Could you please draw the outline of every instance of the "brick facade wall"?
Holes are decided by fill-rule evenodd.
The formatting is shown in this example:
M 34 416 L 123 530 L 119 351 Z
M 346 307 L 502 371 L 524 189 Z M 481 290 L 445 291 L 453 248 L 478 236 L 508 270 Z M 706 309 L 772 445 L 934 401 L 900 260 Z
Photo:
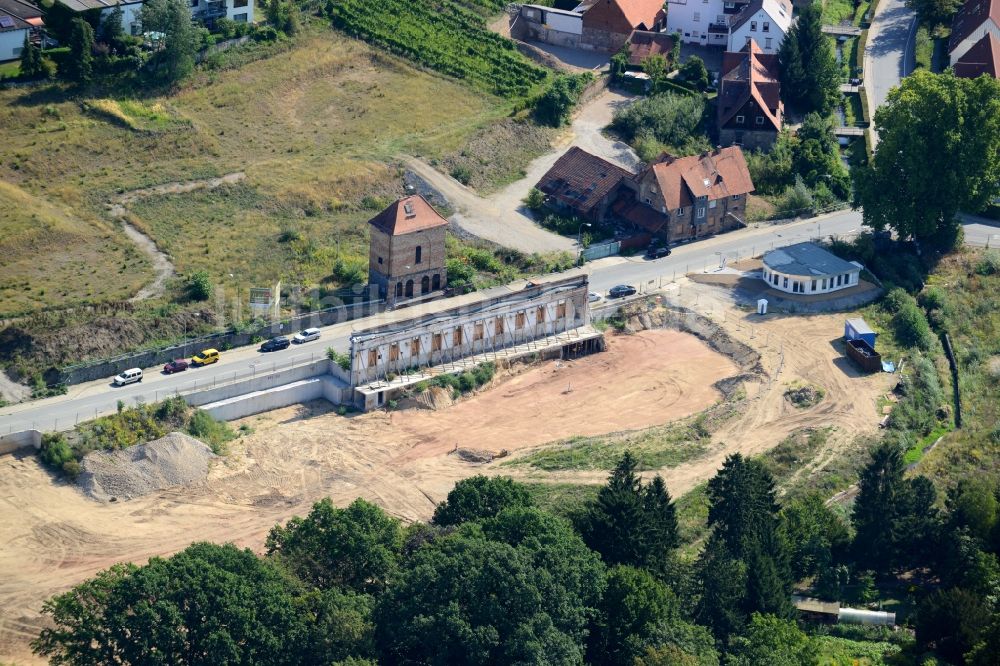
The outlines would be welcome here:
M 380 293 L 390 305 L 399 300 L 442 289 L 447 285 L 445 262 L 445 246 L 446 226 L 440 226 L 432 229 L 394 236 L 390 236 L 374 228 L 371 229 L 369 268 L 369 283 L 378 285 Z M 417 263 L 417 251 L 420 247 L 420 261 Z M 425 286 L 424 277 L 428 280 Z

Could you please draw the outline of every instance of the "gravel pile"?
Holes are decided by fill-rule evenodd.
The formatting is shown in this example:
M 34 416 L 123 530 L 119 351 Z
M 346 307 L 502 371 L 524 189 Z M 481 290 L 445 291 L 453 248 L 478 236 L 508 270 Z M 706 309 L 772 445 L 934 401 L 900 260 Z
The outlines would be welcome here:
M 96 451 L 85 456 L 82 462 L 83 470 L 79 477 L 79 484 L 90 497 L 102 501 L 131 499 L 162 489 L 199 482 L 207 477 L 209 462 L 215 456 L 206 444 L 183 433 L 175 432 L 157 440 L 116 451 Z

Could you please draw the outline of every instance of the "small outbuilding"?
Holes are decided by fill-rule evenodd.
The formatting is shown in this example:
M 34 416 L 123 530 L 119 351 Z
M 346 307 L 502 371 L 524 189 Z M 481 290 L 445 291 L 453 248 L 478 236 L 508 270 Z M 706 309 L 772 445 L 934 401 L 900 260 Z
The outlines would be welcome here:
M 849 341 L 858 339 L 863 340 L 872 348 L 875 348 L 877 334 L 870 327 L 863 318 L 852 318 L 846 320 L 844 338 Z
M 804 242 L 768 251 L 763 258 L 763 279 L 773 288 L 784 292 L 798 294 L 824 294 L 859 285 L 861 266 L 842 259 L 813 243 Z

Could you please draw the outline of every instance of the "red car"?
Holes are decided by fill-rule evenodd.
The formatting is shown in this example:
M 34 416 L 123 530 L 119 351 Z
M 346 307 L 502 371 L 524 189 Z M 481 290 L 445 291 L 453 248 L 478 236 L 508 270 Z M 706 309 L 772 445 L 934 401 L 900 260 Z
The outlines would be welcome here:
M 188 369 L 189 365 L 188 361 L 182 359 L 178 359 L 169 362 L 164 365 L 163 370 L 164 374 L 170 374 Z

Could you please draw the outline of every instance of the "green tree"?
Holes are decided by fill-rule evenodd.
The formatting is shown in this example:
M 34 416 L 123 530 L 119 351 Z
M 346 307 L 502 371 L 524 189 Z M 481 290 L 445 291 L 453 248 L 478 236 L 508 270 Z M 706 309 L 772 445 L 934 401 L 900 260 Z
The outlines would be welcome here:
M 621 81 L 626 71 L 630 61 L 629 52 L 629 44 L 625 43 L 610 59 L 610 74 L 612 81 L 617 82 Z
M 852 520 L 856 533 L 853 544 L 856 560 L 884 574 L 893 568 L 927 563 L 932 555 L 937 536 L 938 516 L 934 508 L 935 494 L 933 486 L 927 478 L 920 476 L 904 480 L 905 467 L 901 447 L 893 441 L 883 441 L 871 451 L 869 463 L 863 468 L 859 476 L 859 493 L 854 505 Z
M 53 626 L 45 628 L 31 646 L 37 655 L 47 657 L 52 663 L 76 666 L 96 664 L 173 664 L 180 665 L 238 663 L 296 664 L 298 647 L 311 641 L 309 625 L 297 606 L 294 584 L 272 564 L 234 546 L 197 543 L 167 559 L 153 557 L 145 567 L 121 563 L 43 604 L 43 613 L 51 617 Z
M 402 547 L 402 531 L 398 520 L 386 514 L 380 507 L 358 499 L 344 509 L 335 508 L 329 498 L 314 504 L 306 518 L 294 517 L 284 526 L 275 526 L 268 535 L 266 542 L 267 553 L 278 558 L 303 580 L 323 589 L 338 586 L 360 591 L 378 591 L 384 588 L 396 571 Z
M 479 475 L 458 481 L 445 500 L 437 506 L 431 522 L 440 526 L 455 525 L 469 521 L 477 521 L 494 517 L 506 508 L 527 507 L 532 505 L 531 497 L 524 486 L 515 482 L 508 477 L 489 477 Z
M 929 349 L 933 341 L 933 337 L 926 316 L 921 308 L 914 303 L 905 303 L 892 318 L 892 324 L 896 338 L 903 346 L 914 347 L 924 350 Z
M 782 42 L 779 52 L 782 84 L 781 91 L 787 103 L 802 112 L 817 112 L 824 116 L 828 115 L 840 99 L 840 71 L 836 61 L 831 40 L 822 33 L 822 3 L 813 3 L 802 10 L 797 22 L 791 27 Z
M 972 536 L 987 544 L 1000 518 L 1000 510 L 995 489 L 990 481 L 980 477 L 961 478 L 955 487 L 948 492 L 947 503 L 949 521 L 954 527 L 966 527 Z
M 607 484 L 601 488 L 595 501 L 588 509 L 581 529 L 585 542 L 601 555 L 608 565 L 622 564 L 662 571 L 671 552 L 679 543 L 675 510 L 662 479 L 658 477 L 644 486 L 635 471 L 637 462 L 630 452 L 626 452 L 609 477 Z
M 850 192 L 850 176 L 841 159 L 838 141 L 834 133 L 835 125 L 832 116 L 823 116 L 814 112 L 806 115 L 796 134 L 797 140 L 794 163 L 794 171 L 801 176 L 809 187 L 814 188 L 822 184 L 827 185 L 839 199 L 846 199 Z
M 556 77 L 542 95 L 536 100 L 534 112 L 537 120 L 541 123 L 554 127 L 559 127 L 567 122 L 573 109 L 580 97 L 586 85 L 592 79 L 588 73 L 583 75 L 561 75 Z
M 701 595 L 695 610 L 695 618 L 699 623 L 709 627 L 715 636 L 721 639 L 742 631 L 747 621 L 747 616 L 744 611 L 747 585 L 747 572 L 745 563 L 733 557 L 720 534 L 713 532 L 699 557 L 697 567 L 697 574 Z
M 990 607 L 979 596 L 965 590 L 956 589 L 937 590 L 928 595 L 918 607 L 915 625 L 916 640 L 921 646 L 933 648 L 948 663 L 962 664 L 964 655 L 969 652 L 984 638 L 991 621 Z
M 100 36 L 101 40 L 115 48 L 120 48 L 125 39 L 126 35 L 123 25 L 123 13 L 119 5 L 115 5 L 112 10 L 105 15 L 101 22 Z
M 29 40 L 26 34 L 23 44 L 21 58 L 19 66 L 19 73 L 21 77 L 31 79 L 47 76 L 47 71 L 43 62 L 40 48 Z
M 778 505 L 776 501 L 773 477 L 759 460 L 746 458 L 739 453 L 727 456 L 721 469 L 708 483 L 709 512 L 708 523 L 722 538 L 730 552 L 740 558 L 751 543 L 765 534 L 773 533 L 777 526 Z
M 678 78 L 685 82 L 690 84 L 700 91 L 704 91 L 708 88 L 710 84 L 708 71 L 703 60 L 697 56 L 691 56 L 680 68 L 678 74 Z
M 661 54 L 653 54 L 642 60 L 642 69 L 650 78 L 652 91 L 658 91 L 662 82 L 666 80 L 669 69 L 668 63 L 665 57 Z
M 679 621 L 677 602 L 670 590 L 645 570 L 624 566 L 617 566 L 608 571 L 606 588 L 599 607 L 599 613 L 588 653 L 588 663 L 630 666 L 651 644 L 657 625 L 666 622 Z
M 488 539 L 475 524 L 466 524 L 456 533 L 436 538 L 416 550 L 394 584 L 380 597 L 376 613 L 376 637 L 380 664 L 442 664 L 535 663 L 580 664 L 588 620 L 593 615 L 603 587 L 603 569 L 597 557 L 589 551 L 566 523 L 541 518 L 535 509 L 512 509 L 493 519 L 497 533 L 511 537 L 515 544 Z
M 755 666 L 759 664 L 767 664 L 771 666 L 811 666 L 817 663 L 817 648 L 814 642 L 791 621 L 772 616 L 754 613 L 745 636 L 734 639 L 731 651 L 733 658 L 726 663 L 735 666 Z
M 918 70 L 890 92 L 886 103 L 875 112 L 875 120 L 879 141 L 870 164 L 854 167 L 855 204 L 863 207 L 864 224 L 876 230 L 892 229 L 902 238 L 929 240 L 937 238 L 953 239 L 959 210 L 979 210 L 1000 193 L 1000 81 L 986 77 L 959 79 L 949 72 L 940 75 Z
M 298 33 L 300 20 L 298 14 L 298 10 L 295 4 L 286 0 L 269 0 L 265 6 L 265 10 L 268 21 L 272 26 L 289 36 L 293 36 Z
M 905 5 L 916 12 L 918 18 L 929 30 L 933 30 L 939 26 L 944 25 L 950 26 L 953 16 L 962 4 L 961 0 L 906 0 Z
M 691 139 L 699 127 L 704 111 L 704 102 L 701 97 L 664 93 L 653 96 L 617 110 L 614 115 L 611 126 L 628 141 L 632 142 L 644 134 L 650 134 L 658 141 L 673 147 L 682 146 Z
M 524 199 L 523 202 L 528 209 L 534 212 L 540 211 L 544 208 L 545 202 L 545 195 L 542 191 L 535 187 L 532 187 L 528 194 Z
M 815 576 L 830 568 L 845 555 L 850 544 L 850 537 L 847 527 L 833 511 L 827 507 L 822 497 L 815 493 L 802 498 L 791 500 L 781 510 L 781 529 L 785 541 L 790 547 L 789 555 L 793 574 L 798 579 Z
M 167 84 L 175 83 L 185 78 L 193 71 L 198 40 L 188 4 L 185 0 L 149 0 L 143 6 L 139 16 L 144 31 L 153 31 L 165 33 L 163 47 L 154 53 L 146 65 L 150 75 L 157 82 Z
M 369 595 L 335 589 L 311 590 L 298 602 L 311 624 L 311 640 L 295 649 L 300 653 L 300 664 L 339 664 L 349 660 L 361 658 L 375 658 L 373 611 L 375 599 Z
M 72 22 L 69 44 L 70 52 L 69 56 L 65 61 L 65 71 L 68 78 L 72 81 L 85 85 L 91 81 L 93 74 L 93 66 L 94 32 L 90 24 L 80 18 L 75 18 Z

